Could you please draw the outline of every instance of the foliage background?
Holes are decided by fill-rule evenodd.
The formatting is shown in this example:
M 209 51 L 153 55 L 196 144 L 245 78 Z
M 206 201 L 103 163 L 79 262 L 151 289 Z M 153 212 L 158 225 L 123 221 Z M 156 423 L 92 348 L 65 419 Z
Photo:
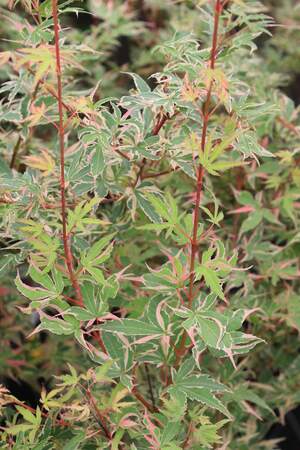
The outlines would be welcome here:
M 275 219 L 269 221 L 266 230 L 260 232 L 259 225 L 248 223 L 244 228 L 247 237 L 239 235 L 244 217 L 227 214 L 227 225 L 222 237 L 227 241 L 235 240 L 235 244 L 244 255 L 243 262 L 245 266 L 251 266 L 250 273 L 240 272 L 231 281 L 231 302 L 238 306 L 242 298 L 247 309 L 260 308 L 263 312 L 253 316 L 251 320 L 251 333 L 266 341 L 267 345 L 260 345 L 247 356 L 244 367 L 236 376 L 227 362 L 222 367 L 223 372 L 230 372 L 234 383 L 243 385 L 244 379 L 258 391 L 252 396 L 240 390 L 241 401 L 246 408 L 236 406 L 235 415 L 239 424 L 233 431 L 237 450 L 277 448 L 275 442 L 263 441 L 273 423 L 284 418 L 285 414 L 299 405 L 300 366 L 299 347 L 300 314 L 299 293 L 299 217 L 300 179 L 298 150 L 300 130 L 298 105 L 300 100 L 300 8 L 294 0 L 265 1 L 266 12 L 274 18 L 278 26 L 272 29 L 273 37 L 262 35 L 257 41 L 258 50 L 250 68 L 246 59 L 238 62 L 256 87 L 256 97 L 276 102 L 280 112 L 270 113 L 269 120 L 258 124 L 260 139 L 263 146 L 278 154 L 275 162 L 264 162 L 252 177 L 251 167 L 246 168 L 247 176 L 237 169 L 220 179 L 216 189 L 227 212 L 249 204 L 249 195 L 256 194 L 256 204 L 274 213 Z M 68 95 L 83 102 L 81 115 L 90 107 L 84 100 L 101 79 L 94 100 L 108 97 L 121 97 L 134 87 L 133 80 L 124 72 L 135 72 L 145 79 L 162 69 L 165 60 L 159 51 L 149 51 L 170 39 L 176 31 L 192 31 L 201 39 L 205 31 L 195 12 L 195 1 L 140 1 L 92 1 L 71 5 L 83 9 L 77 16 L 71 11 L 63 16 L 66 38 L 80 54 L 77 60 L 78 66 L 69 68 L 69 76 L 77 79 L 68 86 Z M 0 356 L 0 373 L 2 383 L 10 389 L 13 395 L 35 408 L 42 388 L 53 389 L 54 382 L 53 375 L 60 376 L 67 373 L 66 360 L 78 371 L 86 373 L 93 363 L 84 355 L 73 339 L 43 331 L 28 338 L 38 320 L 35 314 L 24 315 L 19 307 L 25 303 L 14 283 L 18 269 L 23 282 L 29 283 L 26 264 L 18 256 L 20 248 L 9 228 L 14 226 L 15 212 L 7 209 L 7 195 L 2 196 L 1 272 L 0 293 L 1 297 L 0 330 L 2 349 Z M 162 259 L 152 234 L 147 235 L 148 243 L 143 242 L 143 233 L 135 235 L 126 229 L 129 223 L 124 212 L 132 209 L 133 204 L 108 202 L 100 207 L 99 218 L 112 221 L 121 215 L 124 219 L 119 228 L 125 238 L 115 262 L 121 269 L 134 261 L 141 274 L 144 262 L 160 264 Z M 38 109 L 33 112 L 30 126 L 8 130 L 5 122 L 1 129 L 1 171 L 6 172 L 18 143 L 18 136 L 22 136 L 21 154 L 17 155 L 15 168 L 22 174 L 33 162 L 25 158 L 53 139 L 53 132 L 47 127 L 34 127 L 42 119 Z M 30 20 L 28 12 L 18 3 L 12 12 L 3 1 L 1 8 L 1 51 L 14 50 L 20 46 L 20 42 L 14 42 L 19 24 Z M 15 74 L 9 71 L 4 63 L 0 68 L 1 94 L 3 99 L 18 88 Z M 185 196 L 187 203 L 191 185 L 189 181 L 183 182 L 175 175 L 160 182 L 163 190 L 168 185 L 178 197 Z M 111 312 L 116 311 L 121 305 L 111 303 Z M 127 285 L 128 298 L 136 293 Z M 248 191 L 242 199 L 236 191 Z M 156 85 L 151 78 L 149 84 Z M 232 177 L 238 181 L 235 186 Z M 141 306 L 146 299 L 141 298 Z

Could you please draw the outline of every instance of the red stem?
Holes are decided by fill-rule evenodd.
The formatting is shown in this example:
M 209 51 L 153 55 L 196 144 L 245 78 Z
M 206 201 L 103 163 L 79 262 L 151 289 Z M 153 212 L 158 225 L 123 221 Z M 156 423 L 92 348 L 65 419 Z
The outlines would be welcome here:
M 191 242 L 191 254 L 190 261 L 189 282 L 188 303 L 191 308 L 193 301 L 194 273 L 195 261 L 198 247 L 198 242 L 197 238 L 200 215 L 200 204 L 203 185 L 204 167 L 199 163 L 197 177 L 196 199 L 194 212 L 193 229 L 193 234 Z M 213 39 L 210 60 L 210 69 L 214 70 L 215 66 L 218 40 L 219 20 L 222 9 L 222 4 L 221 0 L 216 0 L 215 8 L 214 21 Z M 210 112 L 209 112 L 211 101 L 213 82 L 213 78 L 210 82 L 205 103 L 203 107 L 203 124 L 201 140 L 201 152 L 204 152 L 207 138 L 207 132 L 210 116 Z
M 90 390 L 91 389 L 85 389 L 85 391 L 87 395 L 89 401 L 94 410 L 95 414 L 102 429 L 104 433 L 108 440 L 112 440 L 112 435 L 108 427 L 105 417 L 102 413 L 98 407 L 94 398 Z
M 63 242 L 65 258 L 70 280 L 73 287 L 76 293 L 77 301 L 83 304 L 83 300 L 80 287 L 75 275 L 73 267 L 73 257 L 70 244 L 69 236 L 67 230 L 67 221 L 66 198 L 65 169 L 65 151 L 64 138 L 65 138 L 63 114 L 62 84 L 61 75 L 61 62 L 59 40 L 59 30 L 58 13 L 57 0 L 52 0 L 52 12 L 54 25 L 55 45 L 56 64 L 57 86 L 57 98 L 59 117 L 59 123 L 58 128 L 60 152 L 60 180 L 61 202 L 62 225 L 63 233 Z
M 189 276 L 188 305 L 190 309 L 192 307 L 194 296 L 194 273 L 196 256 L 198 249 L 198 232 L 200 216 L 200 205 L 203 188 L 204 167 L 199 163 L 197 174 L 196 197 L 193 222 L 193 230 L 191 242 L 191 250 L 190 263 Z M 224 5 L 221 0 L 216 0 L 215 4 L 213 36 L 212 41 L 212 45 L 210 57 L 210 69 L 214 71 L 217 55 L 218 37 L 220 16 Z M 207 133 L 210 116 L 211 116 L 210 111 L 213 83 L 213 78 L 210 82 L 207 93 L 205 102 L 203 106 L 203 123 L 201 139 L 201 152 L 204 152 L 207 138 Z M 188 333 L 184 332 L 178 349 L 176 353 L 176 366 L 178 366 L 182 357 L 185 353 L 185 345 Z
M 135 386 L 132 390 L 132 393 L 135 397 L 148 411 L 152 413 L 159 412 L 159 410 L 156 406 L 152 406 L 138 391 L 136 387 Z
M 152 136 L 154 136 L 158 135 L 159 132 L 165 123 L 168 119 L 168 115 L 164 114 L 160 117 L 159 117 L 153 128 L 152 132 Z M 145 168 L 146 162 L 147 164 L 147 159 L 145 158 L 143 158 L 140 168 L 138 172 L 134 183 L 132 187 L 135 188 L 137 185 L 138 181 L 143 179 L 143 172 Z

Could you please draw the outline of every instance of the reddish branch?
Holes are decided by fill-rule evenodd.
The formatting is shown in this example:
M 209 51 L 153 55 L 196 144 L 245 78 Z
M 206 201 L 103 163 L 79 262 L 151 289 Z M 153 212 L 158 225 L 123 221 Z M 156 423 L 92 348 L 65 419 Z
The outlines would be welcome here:
M 191 309 L 194 297 L 195 264 L 198 247 L 198 232 L 200 216 L 200 205 L 203 187 L 204 168 L 200 163 L 197 172 L 196 198 L 195 202 L 193 224 L 193 230 L 190 247 L 190 262 L 189 277 L 188 300 L 188 305 Z M 225 4 L 222 0 L 216 0 L 214 12 L 214 25 L 212 43 L 209 66 L 211 70 L 214 70 L 217 56 L 219 25 L 221 13 Z M 203 122 L 201 141 L 201 152 L 204 152 L 207 138 L 207 133 L 209 122 L 211 115 L 210 111 L 213 85 L 214 82 L 212 78 L 208 87 L 207 93 L 202 112 Z M 178 366 L 186 350 L 185 345 L 188 333 L 184 332 L 179 346 L 176 353 L 176 366 Z
M 191 250 L 189 278 L 189 288 L 188 297 L 189 307 L 192 307 L 193 298 L 194 276 L 195 260 L 198 247 L 198 230 L 200 215 L 200 204 L 203 184 L 204 168 L 201 164 L 199 164 L 197 178 L 196 199 L 195 203 L 193 227 L 193 234 L 191 242 Z M 210 59 L 210 69 L 214 70 L 215 66 L 218 40 L 219 20 L 222 9 L 222 4 L 221 0 L 216 0 L 215 8 L 214 23 L 213 40 Z M 210 116 L 210 108 L 213 83 L 213 79 L 211 79 L 203 109 L 203 124 L 201 140 L 201 152 L 204 152 L 207 138 L 207 132 Z
M 154 126 L 152 132 L 152 136 L 157 136 L 163 126 L 168 119 L 170 117 L 166 114 L 161 115 L 159 116 L 157 121 Z M 148 177 L 146 174 L 144 177 L 143 173 L 147 162 L 147 158 L 143 158 L 140 168 L 138 172 L 134 184 L 133 182 L 133 187 L 134 189 L 137 185 L 138 181 Z
M 85 389 L 89 402 L 93 409 L 96 417 L 104 433 L 108 440 L 112 440 L 112 435 L 108 427 L 105 416 L 102 413 L 98 407 L 94 398 L 92 394 L 91 393 L 90 389 Z
M 157 412 L 159 412 L 159 409 L 154 405 L 156 404 L 152 405 L 142 396 L 144 395 L 140 394 L 137 388 L 136 382 L 135 371 L 133 374 L 133 387 L 131 392 L 136 399 L 150 412 L 152 413 Z M 103 352 L 107 355 L 108 355 L 105 345 L 101 337 L 101 336 L 100 332 L 98 336 L 95 336 L 93 332 L 93 337 L 97 340 Z M 99 340 L 100 338 L 101 342 Z
M 21 401 L 14 400 L 12 402 L 14 406 L 16 405 L 20 406 L 29 411 L 35 415 L 36 415 L 36 409 L 33 408 L 29 406 Z M 55 422 L 56 425 L 63 427 L 70 427 L 73 425 L 69 422 L 64 421 L 66 420 L 60 419 L 56 419 Z M 49 416 L 49 414 L 43 411 L 41 411 L 42 418 L 43 417 L 48 418 Z
M 58 13 L 57 0 L 52 0 L 52 10 L 54 26 L 55 44 L 56 65 L 57 85 L 57 98 L 59 117 L 58 132 L 59 136 L 60 158 L 60 180 L 61 202 L 62 225 L 63 233 L 63 242 L 65 259 L 71 283 L 76 293 L 77 301 L 83 304 L 83 301 L 80 287 L 73 268 L 73 256 L 71 251 L 70 238 L 68 234 L 67 227 L 66 193 L 65 172 L 65 148 L 64 141 L 65 135 L 64 131 L 63 106 L 62 91 L 61 68 L 61 62 L 59 40 L 59 30 Z
M 136 387 L 133 387 L 132 392 L 132 393 L 135 397 L 148 411 L 152 413 L 157 412 L 159 412 L 159 410 L 156 406 L 152 406 L 138 391 Z
M 14 147 L 12 157 L 10 163 L 10 167 L 12 170 L 15 166 L 15 163 L 20 150 L 22 146 L 22 138 L 20 134 L 19 137 Z M 40 79 L 36 84 L 31 97 L 29 105 L 29 110 L 31 107 L 35 101 L 40 85 Z M 29 135 L 25 141 L 24 140 L 23 146 L 26 147 L 31 139 L 33 134 L 33 127 L 31 127 L 30 130 Z
M 293 124 L 289 122 L 282 117 L 277 117 L 277 121 L 285 128 L 289 130 L 293 133 L 298 136 L 300 136 L 300 132 L 298 128 Z

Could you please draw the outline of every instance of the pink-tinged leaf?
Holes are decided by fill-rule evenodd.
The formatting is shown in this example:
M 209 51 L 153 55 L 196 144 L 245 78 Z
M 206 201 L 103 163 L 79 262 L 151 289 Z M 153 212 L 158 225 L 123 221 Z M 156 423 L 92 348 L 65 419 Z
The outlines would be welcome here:
M 244 311 L 243 322 L 252 314 L 259 311 L 262 312 L 264 311 L 260 308 L 254 308 L 252 309 L 247 309 Z
M 124 334 L 117 332 L 116 335 L 124 345 L 126 349 L 130 349 L 131 345 L 130 343 Z
M 156 335 L 152 335 L 143 337 L 134 341 L 133 344 L 143 344 L 148 342 L 154 339 L 157 339 L 160 335 L 158 334 Z
M 91 343 L 87 342 L 88 350 L 90 354 L 95 355 L 102 359 L 104 361 L 106 361 L 110 359 L 110 358 L 107 354 L 103 352 L 98 348 L 97 348 L 93 345 Z
M 121 321 L 120 317 L 117 316 L 111 313 L 104 314 L 106 315 L 97 318 L 97 322 L 100 323 L 108 321 Z M 93 329 L 94 330 L 99 329 L 100 327 L 96 325 L 95 326 Z M 95 322 L 94 318 L 93 320 L 88 323 L 93 323 Z
M 234 210 L 229 211 L 228 214 L 237 214 L 253 212 L 255 210 L 253 206 L 248 205 L 246 206 L 245 206 L 238 208 Z
M 164 354 L 167 356 L 169 351 L 170 345 L 170 336 L 166 335 L 165 335 L 163 336 L 162 336 L 160 341 L 161 343 L 162 349 Z
M 40 300 L 48 298 L 50 294 L 52 293 L 47 290 L 40 288 L 30 286 L 25 284 L 21 279 L 18 272 L 15 282 L 17 288 L 20 293 L 29 299 L 33 301 L 36 300 Z
M 193 326 L 186 330 L 188 335 L 191 340 L 194 347 L 196 346 L 195 336 L 196 332 L 196 326 Z
M 94 318 L 87 322 L 87 328 L 89 328 L 96 322 L 105 322 L 108 320 L 121 320 L 120 318 L 111 313 L 108 313 L 103 316 L 102 316 L 95 318 Z
M 132 417 L 137 417 L 138 419 L 138 415 L 137 414 L 129 413 L 123 417 L 119 423 L 120 426 L 124 428 L 132 428 L 137 426 L 137 423 L 130 419 Z
M 116 335 L 119 339 L 124 345 L 125 349 L 124 359 L 125 367 L 127 367 L 129 355 L 129 352 L 131 345 L 128 340 L 125 336 L 124 334 L 120 333 L 117 332 Z
M 94 349 L 95 350 L 96 350 L 94 346 L 85 340 L 84 333 L 81 329 L 80 331 L 75 334 L 75 336 L 80 345 L 87 350 L 90 355 L 93 356 L 95 353 Z
M 160 444 L 156 436 L 155 430 L 157 429 L 157 428 L 152 421 L 151 421 L 148 413 L 146 409 L 144 415 L 145 420 L 145 424 L 148 431 L 150 435 L 151 436 L 147 435 L 144 436 L 147 441 L 153 446 L 149 447 L 153 450 L 159 450 L 160 446 Z
M 41 327 L 39 324 L 30 334 L 25 337 L 28 339 L 29 339 L 33 336 L 41 331 Z
M 232 350 L 230 348 L 226 348 L 225 350 L 224 348 L 224 351 L 227 355 L 233 366 L 236 371 L 237 369 L 237 367 L 235 362 L 233 356 Z
M 135 427 L 138 425 L 135 422 L 129 419 L 125 419 L 127 420 L 121 421 L 120 426 L 124 428 L 130 428 Z
M 255 417 L 259 420 L 262 420 L 262 418 L 257 412 L 248 402 L 244 401 L 241 402 L 247 412 Z
M 144 437 L 151 446 L 150 445 L 149 450 L 158 450 L 157 446 L 151 437 L 147 435 L 144 436 Z
M 165 304 L 165 300 L 161 301 L 157 307 L 156 312 L 156 318 L 158 323 L 163 330 L 165 327 L 164 321 L 162 316 L 161 313 L 162 306 Z

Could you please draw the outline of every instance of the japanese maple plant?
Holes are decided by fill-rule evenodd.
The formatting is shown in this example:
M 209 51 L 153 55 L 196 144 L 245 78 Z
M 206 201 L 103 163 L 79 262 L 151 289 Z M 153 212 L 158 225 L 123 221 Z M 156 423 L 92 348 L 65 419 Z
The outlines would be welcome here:
M 123 95 L 104 96 L 100 79 L 93 86 L 84 83 L 101 56 L 101 48 L 86 46 L 67 24 L 70 17 L 83 11 L 67 2 L 26 0 L 10 7 L 11 22 L 17 23 L 16 36 L 0 55 L 2 66 L 12 78 L 2 85 L 1 121 L 3 141 L 1 167 L 2 238 L 6 241 L 3 265 L 14 272 L 18 309 L 33 319 L 30 340 L 41 332 L 56 335 L 62 344 L 61 366 L 56 368 L 49 386 L 41 389 L 40 402 L 35 408 L 18 399 L 3 386 L 0 393 L 4 420 L 1 430 L 2 448 L 24 449 L 149 449 L 164 450 L 213 448 L 239 450 L 276 448 L 276 443 L 262 440 L 268 428 L 276 419 L 274 410 L 287 411 L 281 396 L 274 393 L 279 385 L 295 389 L 283 374 L 280 382 L 263 370 L 278 320 L 278 304 L 289 310 L 289 317 L 284 324 L 286 336 L 293 340 L 297 326 L 290 314 L 296 307 L 294 290 L 299 270 L 293 247 L 297 234 L 298 217 L 292 208 L 299 195 L 299 177 L 295 171 L 296 152 L 282 149 L 297 137 L 298 129 L 291 123 L 298 115 L 289 99 L 268 84 L 267 70 L 256 52 L 259 35 L 269 36 L 273 22 L 260 3 L 252 0 L 215 0 L 184 2 L 197 18 L 201 32 L 197 35 L 189 29 L 173 30 L 151 50 L 153 57 L 165 62 L 149 78 L 130 72 L 122 75 L 132 81 L 132 88 Z

